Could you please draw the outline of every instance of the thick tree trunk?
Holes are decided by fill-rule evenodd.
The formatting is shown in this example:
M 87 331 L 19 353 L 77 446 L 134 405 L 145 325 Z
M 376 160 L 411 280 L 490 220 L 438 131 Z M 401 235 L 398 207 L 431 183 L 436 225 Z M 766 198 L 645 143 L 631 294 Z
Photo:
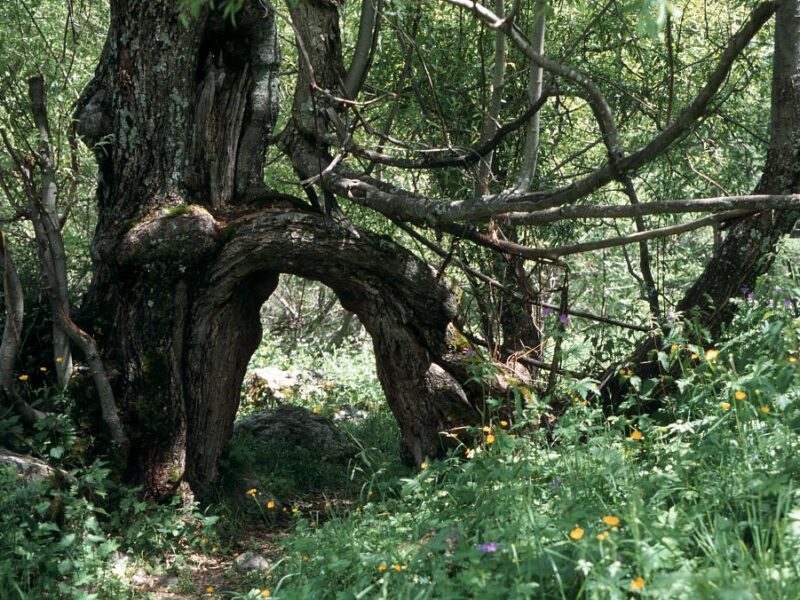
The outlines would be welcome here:
M 677 310 L 688 318 L 693 319 L 716 338 L 722 327 L 733 318 L 735 307 L 730 299 L 744 296 L 743 289 L 752 289 L 758 277 L 766 272 L 773 263 L 777 242 L 792 230 L 800 214 L 796 211 L 766 211 L 741 219 L 732 225 L 702 273 L 677 305 Z M 754 194 L 788 194 L 800 192 L 800 0 L 787 0 L 781 4 L 776 14 L 771 113 L 771 136 L 764 172 Z M 660 366 L 653 353 L 662 344 L 660 337 L 643 340 L 629 359 L 642 377 L 658 377 Z M 608 382 L 607 397 L 612 406 L 622 400 L 627 386 L 614 376 L 618 367 L 609 368 L 604 378 Z M 704 340 L 694 340 L 701 345 Z
M 258 310 L 276 287 L 279 273 L 291 273 L 318 280 L 333 288 L 346 308 L 356 313 L 373 337 L 380 379 L 401 428 L 406 455 L 417 462 L 443 451 L 439 431 L 477 417 L 456 380 L 438 363 L 447 350 L 444 332 L 455 311 L 452 295 L 426 264 L 392 242 L 361 231 L 290 198 L 269 192 L 263 182 L 264 151 L 276 119 L 278 52 L 274 15 L 257 2 L 247 2 L 233 24 L 210 12 L 184 27 L 171 0 L 111 0 L 111 28 L 95 78 L 82 95 L 77 114 L 81 137 L 95 148 L 100 172 L 98 195 L 99 221 L 93 244 L 94 277 L 82 310 L 111 368 L 117 399 L 132 446 L 127 478 L 143 482 L 150 496 L 165 497 L 187 484 L 196 492 L 205 492 L 218 477 L 218 461 L 231 433 L 246 365 L 262 336 Z M 302 71 L 286 145 L 300 173 L 317 171 L 321 152 L 313 138 L 321 114 L 310 108 L 311 79 Z M 305 50 L 313 56 L 340 55 L 335 6 L 302 1 L 292 4 Z M 338 78 L 342 72 L 333 59 L 315 71 L 316 81 Z

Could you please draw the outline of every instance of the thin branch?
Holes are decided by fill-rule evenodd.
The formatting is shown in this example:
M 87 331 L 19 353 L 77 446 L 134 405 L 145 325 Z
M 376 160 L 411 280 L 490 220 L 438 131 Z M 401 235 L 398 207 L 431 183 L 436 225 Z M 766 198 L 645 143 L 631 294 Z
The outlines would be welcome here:
M 717 212 L 736 210 L 760 211 L 769 209 L 780 210 L 790 210 L 800 208 L 800 194 L 754 195 L 730 196 L 653 202 L 631 205 L 564 206 L 528 213 L 512 213 L 506 217 L 516 224 L 543 225 L 562 220 L 587 219 L 608 219 L 631 218 L 648 215 Z

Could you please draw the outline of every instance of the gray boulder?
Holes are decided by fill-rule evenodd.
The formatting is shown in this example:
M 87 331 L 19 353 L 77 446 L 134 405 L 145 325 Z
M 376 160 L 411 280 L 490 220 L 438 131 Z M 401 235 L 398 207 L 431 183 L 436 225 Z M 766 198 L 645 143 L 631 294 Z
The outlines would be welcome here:
M 4 467 L 14 469 L 18 473 L 20 481 L 38 481 L 50 478 L 56 479 L 69 480 L 70 478 L 66 472 L 62 470 L 54 468 L 43 460 L 30 456 L 16 453 L 4 448 L 0 448 L 0 468 Z
M 250 572 L 255 571 L 264 572 L 270 568 L 270 563 L 263 555 L 250 551 L 246 551 L 234 559 L 233 566 L 236 571 L 243 572 Z
M 290 405 L 281 405 L 276 408 L 252 413 L 236 423 L 234 430 L 235 434 L 249 434 L 271 444 L 279 444 L 285 448 L 296 447 L 312 452 L 320 458 L 335 461 L 346 461 L 354 456 L 358 451 L 345 434 L 338 430 L 330 419 L 312 413 L 302 407 Z

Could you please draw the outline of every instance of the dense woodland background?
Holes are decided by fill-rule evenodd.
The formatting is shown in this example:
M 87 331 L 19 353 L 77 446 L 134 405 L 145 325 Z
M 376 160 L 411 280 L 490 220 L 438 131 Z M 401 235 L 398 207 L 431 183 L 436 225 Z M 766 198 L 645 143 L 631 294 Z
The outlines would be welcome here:
M 5 315 L 0 360 L 0 557 L 1 598 L 799 598 L 800 509 L 797 498 L 800 409 L 800 243 L 792 234 L 800 209 L 800 2 L 682 0 L 543 0 L 479 5 L 466 0 L 332 2 L 293 0 L 281 6 L 253 0 L 11 0 L 0 4 L 0 239 Z

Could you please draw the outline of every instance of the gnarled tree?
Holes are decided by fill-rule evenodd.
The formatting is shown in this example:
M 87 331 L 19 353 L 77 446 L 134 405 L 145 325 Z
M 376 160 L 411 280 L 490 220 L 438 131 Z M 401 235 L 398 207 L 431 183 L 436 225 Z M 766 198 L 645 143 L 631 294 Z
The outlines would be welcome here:
M 456 148 L 424 55 L 404 30 L 400 32 L 405 59 L 398 82 L 412 91 L 446 147 L 421 149 L 391 136 L 396 109 L 389 110 L 385 131 L 369 121 L 358 99 L 378 47 L 383 3 L 366 0 L 352 66 L 345 68 L 339 26 L 341 5 L 324 0 L 292 0 L 284 18 L 265 2 L 245 0 L 234 20 L 196 0 L 197 16 L 182 20 L 174 0 L 111 0 L 111 25 L 95 77 L 83 93 L 76 114 L 82 139 L 95 149 L 99 168 L 98 225 L 93 245 L 94 277 L 81 314 L 91 316 L 91 327 L 113 369 L 118 401 L 133 449 L 129 470 L 155 497 L 169 494 L 184 482 L 201 492 L 216 480 L 219 457 L 230 435 L 246 364 L 261 338 L 259 308 L 274 290 L 280 272 L 321 280 L 335 291 L 345 308 L 357 314 L 373 338 L 379 377 L 400 427 L 406 454 L 418 462 L 441 451 L 440 432 L 449 426 L 474 420 L 482 407 L 470 400 L 461 383 L 464 373 L 448 354 L 446 328 L 455 315 L 454 296 L 431 267 L 395 242 L 354 227 L 338 203 L 359 204 L 405 224 L 431 228 L 511 255 L 564 268 L 567 255 L 675 234 L 736 217 L 758 226 L 735 226 L 718 254 L 730 263 L 740 235 L 757 235 L 748 281 L 768 266 L 761 258 L 787 226 L 766 209 L 796 207 L 796 99 L 792 92 L 798 51 L 798 0 L 768 1 L 758 4 L 720 54 L 696 95 L 678 112 L 670 104 L 668 122 L 639 148 L 628 152 L 612 106 L 597 83 L 583 71 L 541 54 L 541 42 L 532 45 L 518 25 L 518 2 L 502 17 L 472 0 L 447 0 L 455 9 L 503 35 L 510 50 L 548 77 L 548 86 L 510 122 L 490 127 L 475 148 Z M 619 206 L 569 206 L 617 181 L 631 188 L 631 174 L 661 157 L 710 111 L 737 57 L 778 10 L 774 121 L 793 130 L 774 137 L 768 173 L 756 196 L 680 202 L 640 202 Z M 444 200 L 403 187 L 409 179 L 386 177 L 372 167 L 418 171 L 458 168 L 470 179 L 473 167 L 499 148 L 511 133 L 525 126 L 550 98 L 580 98 L 591 110 L 604 156 L 602 163 L 559 188 L 530 190 L 527 184 L 490 193 L 485 166 L 479 196 Z M 557 247 L 533 247 L 480 229 L 489 219 L 520 226 L 581 217 L 632 218 L 678 212 L 712 212 L 712 216 L 660 229 L 645 229 L 617 238 Z M 290 105 L 279 106 L 279 17 L 289 23 L 295 39 L 297 74 Z M 270 145 L 288 157 L 308 201 L 274 192 L 264 155 Z M 741 282 L 734 277 L 719 284 L 713 305 L 721 307 Z M 410 60 L 416 55 L 423 75 L 407 84 Z M 523 289 L 508 291 L 526 304 L 538 301 Z M 288 112 L 284 130 L 275 132 L 279 109 Z M 387 143 L 403 148 L 403 155 L 384 153 Z M 692 291 L 683 310 L 702 301 Z M 369 135 L 378 141 L 376 150 L 362 143 Z M 558 309 L 571 313 L 565 292 Z M 717 285 L 700 279 L 698 290 Z M 405 88 L 385 95 L 400 98 Z

